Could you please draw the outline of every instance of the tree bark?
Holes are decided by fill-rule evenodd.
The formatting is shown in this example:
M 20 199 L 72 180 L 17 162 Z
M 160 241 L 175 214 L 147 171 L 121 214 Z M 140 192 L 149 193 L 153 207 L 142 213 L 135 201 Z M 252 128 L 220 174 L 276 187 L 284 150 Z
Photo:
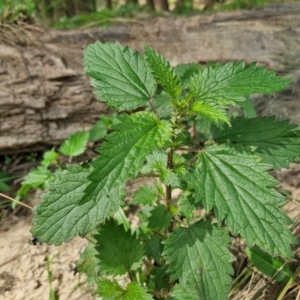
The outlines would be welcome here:
M 100 113 L 107 112 L 105 105 L 96 100 L 88 79 L 84 74 L 82 62 L 82 51 L 87 45 L 96 41 L 118 41 L 139 51 L 143 51 L 141 42 L 147 44 L 165 56 L 173 65 L 192 62 L 204 63 L 210 61 L 226 62 L 231 60 L 235 61 L 244 59 L 248 62 L 256 61 L 281 73 L 285 72 L 287 65 L 294 62 L 292 57 L 299 56 L 300 34 L 300 4 L 278 4 L 258 9 L 188 17 L 159 17 L 152 19 L 115 25 L 110 27 L 67 31 L 47 30 L 27 25 L 9 30 L 0 28 L 0 155 L 42 149 L 46 146 L 57 145 L 72 133 L 81 130 L 88 130 L 96 121 Z M 300 108 L 295 107 L 293 113 L 299 113 Z

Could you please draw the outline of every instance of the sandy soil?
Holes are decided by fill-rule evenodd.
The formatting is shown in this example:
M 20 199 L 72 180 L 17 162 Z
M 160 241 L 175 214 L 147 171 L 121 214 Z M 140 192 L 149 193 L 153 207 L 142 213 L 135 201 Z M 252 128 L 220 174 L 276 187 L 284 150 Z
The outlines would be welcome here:
M 74 271 L 75 263 L 78 259 L 80 254 L 87 244 L 86 240 L 81 238 L 77 238 L 68 243 L 58 247 L 43 245 L 34 246 L 27 243 L 31 237 L 29 230 L 31 226 L 30 218 L 20 219 L 12 218 L 8 218 L 5 224 L 4 230 L 9 229 L 5 232 L 1 232 L 0 239 L 0 299 L 13 300 L 49 300 L 50 285 L 48 280 L 47 259 L 52 261 L 50 265 L 50 269 L 53 275 L 53 288 L 57 293 L 59 300 L 77 300 L 75 299 L 88 300 L 93 299 L 86 287 L 84 277 L 78 274 L 74 276 Z
M 58 247 L 43 245 L 34 246 L 27 243 L 31 237 L 30 231 L 31 225 L 31 217 L 21 218 L 10 216 L 5 221 L 0 228 L 0 299 L 11 300 L 49 300 L 50 285 L 48 278 L 47 263 L 47 259 L 53 261 L 50 265 L 50 269 L 53 275 L 53 288 L 56 292 L 59 300 L 86 300 L 95 299 L 89 292 L 85 282 L 84 276 L 79 274 L 74 275 L 75 262 L 79 259 L 79 255 L 87 244 L 86 240 L 81 238 L 77 238 L 68 243 Z M 299 203 L 295 200 L 300 199 L 300 165 L 293 164 L 290 169 L 284 169 L 280 172 L 274 173 L 281 182 L 280 187 L 288 191 L 290 200 L 285 207 L 290 216 L 294 219 L 299 213 Z

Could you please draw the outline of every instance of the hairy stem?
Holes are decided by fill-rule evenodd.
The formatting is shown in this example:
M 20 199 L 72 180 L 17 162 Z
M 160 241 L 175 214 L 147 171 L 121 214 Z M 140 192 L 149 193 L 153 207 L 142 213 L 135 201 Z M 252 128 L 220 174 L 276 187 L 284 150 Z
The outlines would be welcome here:
M 159 116 L 157 111 L 152 101 L 152 98 L 150 98 L 149 101 L 151 107 L 153 111 L 156 115 L 158 118 L 159 120 Z
M 169 184 L 166 188 L 166 207 L 168 211 L 170 209 L 170 205 L 172 198 L 172 186 L 170 185 Z M 169 169 L 173 169 L 173 157 L 174 151 L 173 146 L 170 150 L 169 154 L 168 152 L 167 164 L 167 168 Z M 175 138 L 173 135 L 172 140 L 173 143 L 175 139 Z

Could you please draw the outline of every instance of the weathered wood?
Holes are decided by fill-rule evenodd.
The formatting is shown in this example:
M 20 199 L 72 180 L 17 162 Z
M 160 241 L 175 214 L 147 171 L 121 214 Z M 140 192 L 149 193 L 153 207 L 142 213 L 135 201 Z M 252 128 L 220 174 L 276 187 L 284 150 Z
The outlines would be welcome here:
M 104 41 L 118 41 L 142 52 L 142 43 L 145 43 L 164 55 L 174 65 L 181 63 L 238 60 L 254 61 L 283 73 L 291 59 L 300 49 L 300 3 L 289 4 L 278 4 L 247 11 L 240 11 L 188 17 L 162 17 L 119 24 L 106 28 L 95 28 L 83 30 L 59 31 L 30 27 L 0 31 L 0 153 L 2 154 L 35 150 L 45 146 L 58 144 L 70 134 L 76 131 L 89 129 L 101 113 L 106 111 L 105 106 L 94 98 L 88 79 L 84 74 L 82 64 L 82 49 L 96 40 Z
M 95 99 L 88 78 L 84 75 L 82 63 L 82 47 L 73 47 L 56 42 L 44 44 L 41 38 L 41 33 L 46 35 L 50 32 L 31 31 L 32 37 L 40 37 L 37 41 L 33 41 L 22 47 L 15 44 L 0 44 L 0 153 L 2 154 L 44 149 L 46 145 L 57 145 L 72 133 L 77 131 L 90 129 L 99 117 L 100 113 L 108 112 L 106 106 Z

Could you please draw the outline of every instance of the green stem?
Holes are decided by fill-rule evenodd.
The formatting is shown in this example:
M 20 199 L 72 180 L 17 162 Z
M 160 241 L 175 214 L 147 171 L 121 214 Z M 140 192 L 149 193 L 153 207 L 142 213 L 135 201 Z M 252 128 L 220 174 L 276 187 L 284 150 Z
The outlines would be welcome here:
M 157 111 L 155 107 L 152 102 L 152 98 L 150 98 L 149 101 L 151 107 L 153 111 L 156 115 L 158 118 L 159 119 L 160 119 Z
M 172 186 L 170 185 L 169 184 L 166 188 L 166 207 L 168 211 L 170 210 L 170 206 L 172 198 Z M 169 154 L 168 152 L 167 165 L 167 169 L 173 169 L 173 157 L 174 151 L 173 146 L 170 150 Z M 172 144 L 173 143 L 175 139 L 174 135 L 171 140 L 172 140 Z

